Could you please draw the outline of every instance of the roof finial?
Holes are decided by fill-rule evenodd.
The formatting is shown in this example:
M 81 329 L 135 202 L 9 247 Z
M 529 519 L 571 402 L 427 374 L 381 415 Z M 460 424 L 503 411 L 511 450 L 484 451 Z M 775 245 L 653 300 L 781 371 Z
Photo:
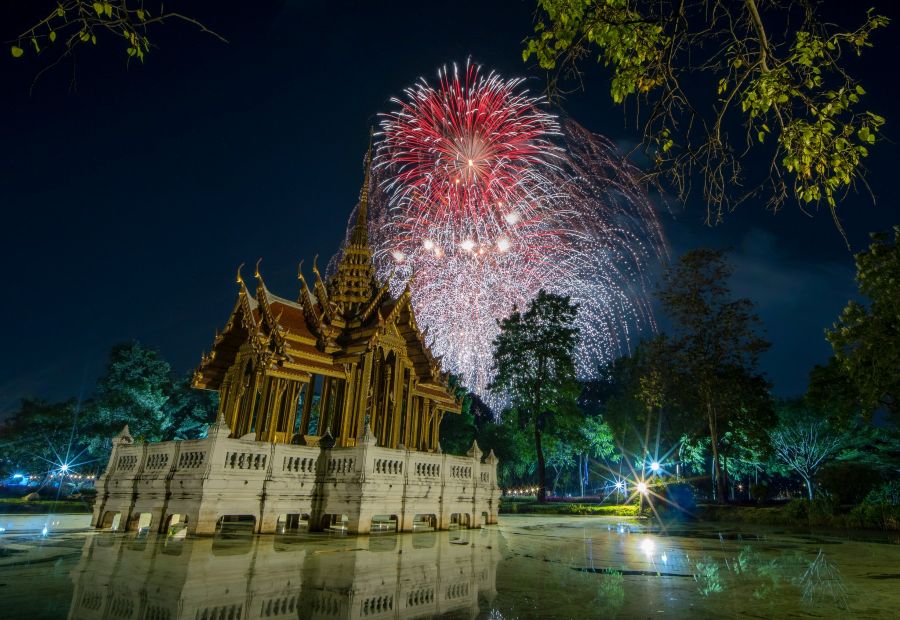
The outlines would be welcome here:
M 265 284 L 260 271 L 260 265 L 262 258 L 260 257 L 257 261 L 255 265 L 254 278 L 258 280 L 261 285 L 265 288 Z
M 243 285 L 244 281 L 241 274 L 241 271 L 245 263 L 242 262 L 237 269 L 236 282 L 239 284 Z
M 299 263 L 297 277 L 299 281 L 305 285 L 305 279 L 303 275 L 302 269 L 304 261 L 302 259 Z

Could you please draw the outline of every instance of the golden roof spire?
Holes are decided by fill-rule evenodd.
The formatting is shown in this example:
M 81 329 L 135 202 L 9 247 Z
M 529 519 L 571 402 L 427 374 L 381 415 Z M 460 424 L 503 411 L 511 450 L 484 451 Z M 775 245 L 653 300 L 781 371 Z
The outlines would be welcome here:
M 350 243 L 359 247 L 368 247 L 368 207 L 369 187 L 371 180 L 371 173 L 374 129 L 370 133 L 370 140 L 364 164 L 364 179 L 360 194 L 360 202 L 356 221 L 350 239 Z

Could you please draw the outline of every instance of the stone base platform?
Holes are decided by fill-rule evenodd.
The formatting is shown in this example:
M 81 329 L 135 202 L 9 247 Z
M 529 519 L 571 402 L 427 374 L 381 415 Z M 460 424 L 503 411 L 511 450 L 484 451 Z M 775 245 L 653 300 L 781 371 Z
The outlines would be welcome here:
M 252 438 L 232 439 L 223 418 L 209 428 L 207 439 L 136 444 L 125 429 L 116 439 L 107 469 L 98 482 L 92 523 L 93 527 L 209 535 L 236 522 L 251 525 L 255 533 L 268 534 L 306 527 L 311 531 L 333 529 L 362 535 L 374 530 L 412 531 L 422 529 L 476 528 L 497 522 L 500 494 L 497 482 L 497 460 L 492 451 L 484 461 L 476 442 L 465 457 L 378 447 L 369 428 L 354 447 L 332 448 L 259 442 Z

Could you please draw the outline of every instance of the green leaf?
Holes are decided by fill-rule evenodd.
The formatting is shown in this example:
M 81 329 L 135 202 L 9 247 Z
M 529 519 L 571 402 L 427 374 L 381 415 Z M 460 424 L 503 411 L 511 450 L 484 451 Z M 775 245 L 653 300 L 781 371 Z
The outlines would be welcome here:
M 138 17 L 140 21 L 145 21 L 145 13 L 143 9 L 139 9 L 136 11 L 137 17 Z
M 55 31 L 51 31 L 49 34 L 49 38 L 50 42 L 55 42 L 57 36 Z
M 91 35 L 91 41 L 93 45 L 96 45 L 97 41 L 96 35 Z
M 13 45 L 12 47 L 11 45 L 11 55 L 16 58 L 20 57 L 24 54 L 24 50 L 21 48 L 17 46 Z
M 92 5 L 97 15 L 100 16 L 103 14 L 104 10 L 103 4 L 99 2 L 94 2 L 93 5 Z

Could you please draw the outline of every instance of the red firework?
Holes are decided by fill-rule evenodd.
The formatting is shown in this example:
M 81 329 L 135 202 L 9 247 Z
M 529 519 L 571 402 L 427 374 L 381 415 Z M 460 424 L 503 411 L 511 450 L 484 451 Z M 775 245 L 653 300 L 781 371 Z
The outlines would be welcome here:
M 393 99 L 399 110 L 384 116 L 378 154 L 378 166 L 391 165 L 392 173 L 388 188 L 394 205 L 415 215 L 401 226 L 411 236 L 429 229 L 443 235 L 452 234 L 454 238 L 426 239 L 406 239 L 414 243 L 429 242 L 448 250 L 460 246 L 465 252 L 485 245 L 508 244 L 498 232 L 514 227 L 534 210 L 526 203 L 536 195 L 545 196 L 538 186 L 546 186 L 544 175 L 536 172 L 546 169 L 560 153 L 548 138 L 558 133 L 559 125 L 555 118 L 536 107 L 539 100 L 519 90 L 522 80 L 504 80 L 494 73 L 482 77 L 475 64 L 467 64 L 464 72 L 441 70 L 437 89 L 423 80 L 405 91 L 406 100 Z

